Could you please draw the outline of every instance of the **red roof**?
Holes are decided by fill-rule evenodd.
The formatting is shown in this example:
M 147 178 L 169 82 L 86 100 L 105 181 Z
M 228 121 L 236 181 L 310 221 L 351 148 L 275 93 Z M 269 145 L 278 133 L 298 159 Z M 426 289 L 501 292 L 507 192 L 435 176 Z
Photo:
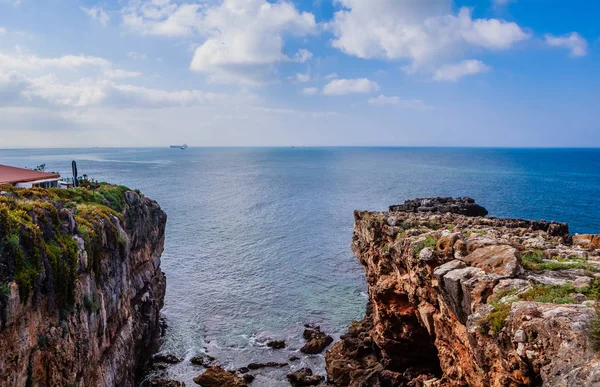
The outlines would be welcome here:
M 49 173 L 20 168 L 3 165 L 0 165 L 0 184 L 12 184 L 36 181 L 41 180 L 52 179 L 56 179 L 60 178 L 60 175 L 55 173 Z

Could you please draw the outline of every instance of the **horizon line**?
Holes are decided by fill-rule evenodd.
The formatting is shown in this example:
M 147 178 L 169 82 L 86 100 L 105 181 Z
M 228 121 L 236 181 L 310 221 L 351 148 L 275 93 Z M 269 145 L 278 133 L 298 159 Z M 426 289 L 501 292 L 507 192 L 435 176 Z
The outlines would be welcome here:
M 596 146 L 489 146 L 467 145 L 205 145 L 199 146 L 191 145 L 186 149 L 242 149 L 246 148 L 257 149 L 269 149 L 322 148 L 385 148 L 396 149 L 400 148 L 407 149 L 421 149 L 425 148 L 446 149 L 501 149 L 562 150 L 593 150 L 600 149 L 600 145 Z M 91 146 L 37 147 L 16 147 L 0 148 L 0 151 L 9 150 L 50 150 L 73 149 L 173 149 L 168 146 Z

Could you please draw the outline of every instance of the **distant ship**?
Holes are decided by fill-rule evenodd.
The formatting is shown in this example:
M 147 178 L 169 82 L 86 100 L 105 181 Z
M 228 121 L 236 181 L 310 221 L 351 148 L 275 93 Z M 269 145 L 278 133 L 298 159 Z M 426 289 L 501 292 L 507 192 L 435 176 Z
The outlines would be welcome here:
M 171 145 L 170 148 L 177 148 L 183 150 L 187 149 L 188 147 L 187 143 L 182 145 Z

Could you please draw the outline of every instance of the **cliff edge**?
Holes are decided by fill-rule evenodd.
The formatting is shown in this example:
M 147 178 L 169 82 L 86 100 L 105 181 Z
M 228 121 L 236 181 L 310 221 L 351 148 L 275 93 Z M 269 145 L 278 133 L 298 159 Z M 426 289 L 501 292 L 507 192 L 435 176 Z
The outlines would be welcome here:
M 600 356 L 596 350 L 600 336 L 600 321 L 596 309 L 600 295 L 600 235 L 570 235 L 566 224 L 552 222 L 486 218 L 487 211 L 470 199 L 435 198 L 411 200 L 400 206 L 391 206 L 389 212 L 354 212 L 355 224 L 352 248 L 365 269 L 368 284 L 369 302 L 365 319 L 354 323 L 326 355 L 326 363 L 329 381 L 338 386 L 585 386 L 600 385 Z
M 165 236 L 166 215 L 156 202 L 124 187 L 100 184 L 91 189 L 18 189 L 11 187 L 0 187 L 0 386 L 134 386 L 137 371 L 150 354 L 158 327 L 158 315 L 163 303 L 166 280 L 159 267 Z

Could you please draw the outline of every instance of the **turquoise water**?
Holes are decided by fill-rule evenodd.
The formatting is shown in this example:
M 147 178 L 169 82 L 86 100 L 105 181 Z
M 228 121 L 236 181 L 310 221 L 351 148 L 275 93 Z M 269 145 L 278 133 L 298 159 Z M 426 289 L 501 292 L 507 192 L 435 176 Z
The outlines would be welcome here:
M 339 336 L 351 320 L 362 318 L 366 300 L 362 268 L 350 251 L 354 209 L 383 210 L 408 198 L 428 196 L 472 196 L 494 216 L 568 221 L 572 232 L 600 232 L 600 150 L 531 150 L 434 148 L 224 148 L 190 148 L 184 151 L 176 149 L 77 149 L 55 150 L 0 150 L 0 163 L 30 168 L 45 162 L 47 169 L 69 175 L 71 159 L 77 160 L 81 174 L 139 189 L 159 202 L 168 215 L 167 238 L 162 264 L 167 277 L 167 294 L 163 312 L 169 327 L 161 350 L 185 357 L 207 352 L 229 367 L 241 367 L 252 361 L 283 361 L 301 345 L 302 323 L 316 322 L 329 332 Z M 169 370 L 172 377 L 190 382 L 200 371 L 185 362 Z M 288 339 L 291 349 L 274 353 L 264 347 L 266 337 Z M 285 385 L 277 371 L 265 371 L 257 380 L 256 385 Z M 301 359 L 315 369 L 322 369 L 322 356 Z

